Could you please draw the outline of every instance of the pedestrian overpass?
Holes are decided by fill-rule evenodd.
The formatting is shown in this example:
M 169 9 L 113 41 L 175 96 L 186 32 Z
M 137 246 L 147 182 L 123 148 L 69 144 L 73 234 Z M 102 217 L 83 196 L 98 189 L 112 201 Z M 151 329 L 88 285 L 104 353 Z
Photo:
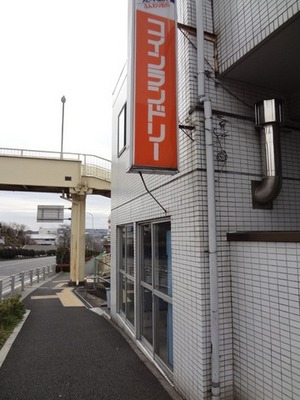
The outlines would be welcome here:
M 85 250 L 85 229 L 86 195 L 101 195 L 106 197 L 110 197 L 111 189 L 111 161 L 92 155 L 72 153 L 63 153 L 20 149 L 0 148 L 0 190 L 5 191 L 15 191 L 60 193 L 64 198 L 72 203 L 71 226 L 71 246 L 70 269 L 70 282 L 77 284 L 84 280 Z

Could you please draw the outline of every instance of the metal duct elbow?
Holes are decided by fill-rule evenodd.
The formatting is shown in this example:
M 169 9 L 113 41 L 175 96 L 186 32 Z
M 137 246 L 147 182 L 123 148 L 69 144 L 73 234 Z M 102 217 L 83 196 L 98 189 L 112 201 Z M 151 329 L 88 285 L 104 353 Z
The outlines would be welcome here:
M 256 182 L 253 191 L 253 196 L 254 204 L 264 205 L 272 203 L 281 191 L 282 181 L 281 150 L 279 125 L 282 120 L 282 105 L 280 100 L 276 99 L 272 99 L 270 100 L 265 100 L 255 105 L 255 109 L 256 125 L 261 129 L 261 139 L 264 177 L 261 182 Z

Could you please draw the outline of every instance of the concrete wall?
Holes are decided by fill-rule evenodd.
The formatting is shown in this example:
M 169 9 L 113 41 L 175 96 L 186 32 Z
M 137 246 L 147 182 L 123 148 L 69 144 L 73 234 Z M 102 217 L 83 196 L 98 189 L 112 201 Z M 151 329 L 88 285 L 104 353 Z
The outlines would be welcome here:
M 43 186 L 66 187 L 76 186 L 81 180 L 81 162 L 77 161 L 72 161 L 31 158 L 19 157 L 0 157 L 0 180 L 1 184 Z M 66 179 L 67 177 L 71 179 Z

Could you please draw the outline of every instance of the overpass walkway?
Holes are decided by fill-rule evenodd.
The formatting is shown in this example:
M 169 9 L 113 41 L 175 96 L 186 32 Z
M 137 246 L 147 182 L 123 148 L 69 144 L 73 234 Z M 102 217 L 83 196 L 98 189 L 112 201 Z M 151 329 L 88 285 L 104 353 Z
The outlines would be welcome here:
M 95 194 L 110 197 L 111 167 L 111 161 L 94 155 L 86 154 L 45 151 L 5 148 L 0 148 L 0 190 L 13 191 L 24 191 L 57 193 L 72 194 Z
M 86 196 L 91 194 L 96 195 L 101 195 L 107 197 L 111 197 L 111 184 L 110 180 L 111 162 L 98 156 L 74 153 L 65 153 L 6 148 L 0 148 L 0 191 L 15 191 L 61 193 L 63 198 L 72 202 L 71 229 L 70 281 L 77 285 L 84 280 L 85 242 L 85 228 Z

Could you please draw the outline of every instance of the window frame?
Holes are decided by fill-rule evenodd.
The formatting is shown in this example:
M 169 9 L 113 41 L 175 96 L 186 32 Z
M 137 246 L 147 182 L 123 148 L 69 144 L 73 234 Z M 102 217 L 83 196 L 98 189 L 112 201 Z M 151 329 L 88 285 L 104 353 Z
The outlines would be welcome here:
M 118 115 L 118 119 L 117 138 L 117 151 L 118 157 L 120 157 L 124 151 L 126 147 L 127 143 L 127 131 L 126 127 L 127 121 L 127 103 L 125 103 L 121 109 Z M 123 128 L 121 133 L 121 123 Z M 125 118 L 122 122 L 121 117 Z M 122 137 L 122 143 L 121 142 L 121 135 Z M 122 145 L 122 149 L 120 145 L 122 144 Z
M 123 225 L 117 226 L 118 254 L 118 280 L 117 305 L 118 307 L 117 312 L 126 319 L 130 325 L 134 328 L 136 324 L 136 318 L 135 309 L 136 305 L 135 292 L 135 279 L 134 262 L 133 265 L 133 272 L 128 269 L 127 260 L 128 245 L 127 240 L 127 236 L 128 228 L 131 228 L 133 233 L 133 252 L 132 256 L 134 261 L 134 223 Z M 133 323 L 129 316 L 129 308 L 127 300 L 128 298 L 127 291 L 129 284 L 133 285 L 133 300 L 134 298 L 133 306 Z M 123 279 L 125 283 L 125 304 L 123 301 Z M 123 260 L 124 262 L 124 269 L 123 266 Z M 124 248 L 124 254 L 122 253 Z
M 154 358 L 170 377 L 172 376 L 173 364 L 169 364 L 162 360 L 157 352 L 158 350 L 158 321 L 159 313 L 158 304 L 160 299 L 166 303 L 173 307 L 172 290 L 172 284 L 168 294 L 160 290 L 155 287 L 155 273 L 154 269 L 155 261 L 155 242 L 154 225 L 161 224 L 167 222 L 170 224 L 170 236 L 171 234 L 171 218 L 167 219 L 145 221 L 138 224 L 137 235 L 138 235 L 137 248 L 138 255 L 136 271 L 138 276 L 137 285 L 137 305 L 139 305 L 137 312 L 138 314 L 137 322 L 137 327 L 139 335 L 139 339 L 148 350 L 152 353 Z M 143 244 L 144 246 L 143 227 L 150 224 L 151 228 L 151 246 L 152 278 L 151 284 L 143 280 L 144 275 L 142 269 L 144 265 L 143 260 L 144 253 Z M 143 318 L 144 318 L 142 305 L 143 303 L 142 293 L 146 290 L 150 291 L 152 296 L 152 345 L 143 334 Z M 172 255 L 170 252 L 171 268 L 171 281 L 172 279 Z M 172 323 L 172 338 L 173 336 L 173 321 Z

